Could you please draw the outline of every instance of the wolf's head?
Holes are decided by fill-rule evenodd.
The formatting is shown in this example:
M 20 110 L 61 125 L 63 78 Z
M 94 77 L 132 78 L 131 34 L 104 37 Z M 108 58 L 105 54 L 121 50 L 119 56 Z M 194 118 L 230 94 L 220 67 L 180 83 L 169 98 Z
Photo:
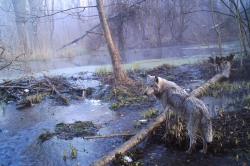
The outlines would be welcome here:
M 147 87 L 144 92 L 145 95 L 149 96 L 153 95 L 157 96 L 161 94 L 163 91 L 164 85 L 166 84 L 166 80 L 160 77 L 148 75 L 147 78 L 147 82 L 146 80 Z

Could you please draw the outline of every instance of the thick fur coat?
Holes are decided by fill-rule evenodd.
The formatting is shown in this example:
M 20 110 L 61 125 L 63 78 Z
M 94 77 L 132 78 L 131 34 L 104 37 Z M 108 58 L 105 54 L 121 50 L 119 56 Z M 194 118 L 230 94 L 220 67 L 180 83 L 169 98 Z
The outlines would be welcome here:
M 160 77 L 152 76 L 148 76 L 147 81 L 148 86 L 145 91 L 145 95 L 152 95 L 156 96 L 156 98 L 160 100 L 162 105 L 164 109 L 170 106 L 178 114 L 184 119 L 187 124 L 187 128 L 188 134 L 190 141 L 189 148 L 187 152 L 191 153 L 196 143 L 197 133 L 199 132 L 203 141 L 203 152 L 206 153 L 207 151 L 207 143 L 212 142 L 213 137 L 212 130 L 212 125 L 210 116 L 207 108 L 203 101 L 195 97 L 191 96 L 182 88 L 175 83 L 167 80 Z

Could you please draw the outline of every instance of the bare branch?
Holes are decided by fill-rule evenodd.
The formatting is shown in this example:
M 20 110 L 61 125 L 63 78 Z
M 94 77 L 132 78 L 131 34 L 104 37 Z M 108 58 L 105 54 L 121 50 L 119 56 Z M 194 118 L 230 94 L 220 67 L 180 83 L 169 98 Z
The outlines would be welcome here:
M 90 32 L 94 30 L 100 26 L 100 23 L 94 26 L 88 30 L 81 36 L 68 43 L 57 49 L 58 50 L 64 49 L 64 48 L 69 46 L 75 43 L 76 43 L 84 38 L 89 34 L 90 34 Z M 120 13 L 112 17 L 108 18 L 109 21 L 111 21 L 117 18 L 120 18 L 121 15 L 124 15 L 124 12 L 120 12 Z M 136 7 L 136 6 L 141 4 L 142 3 L 146 1 L 147 0 L 141 0 L 135 3 L 128 7 L 131 8 Z
M 211 11 L 212 10 L 201 9 L 203 10 L 195 10 L 183 13 L 186 14 L 190 14 L 200 12 L 205 12 L 214 13 L 212 12 L 216 13 L 227 16 L 232 17 L 236 17 L 234 15 L 227 13 L 226 13 L 219 11 L 215 10 Z
M 23 54 L 25 53 L 21 54 L 17 56 L 12 60 L 3 66 L 0 67 L 0 70 L 2 70 L 10 66 L 16 61 L 17 61 L 17 59 L 26 54 Z

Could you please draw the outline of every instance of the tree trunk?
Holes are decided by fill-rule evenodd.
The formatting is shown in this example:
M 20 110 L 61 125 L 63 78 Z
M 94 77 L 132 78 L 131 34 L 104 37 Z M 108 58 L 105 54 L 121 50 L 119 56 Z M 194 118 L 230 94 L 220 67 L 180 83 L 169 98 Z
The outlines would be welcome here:
M 38 29 L 39 19 L 35 17 L 41 15 L 40 9 L 42 5 L 43 0 L 29 0 L 29 4 L 30 12 L 32 19 L 32 25 L 30 33 L 31 49 L 32 47 L 35 51 L 39 51 L 37 50 L 38 48 L 39 43 L 38 40 Z
M 217 23 L 216 25 L 216 20 L 215 15 L 216 17 L 214 10 L 214 5 L 213 0 L 210 0 L 211 9 L 212 13 L 211 12 L 212 17 L 212 20 L 215 31 L 217 35 L 217 40 L 219 48 L 219 55 L 222 56 L 222 41 L 221 34 L 220 23 Z
M 115 82 L 118 84 L 125 84 L 130 82 L 130 80 L 127 75 L 125 71 L 126 70 L 123 70 L 121 62 L 121 58 L 120 53 L 113 40 L 109 26 L 104 10 L 104 5 L 103 0 L 96 0 L 98 12 L 99 14 L 100 22 L 102 26 L 104 33 L 105 38 L 107 43 L 108 49 L 111 57 L 113 70 L 115 78 Z
M 26 18 L 26 1 L 24 0 L 25 1 L 16 0 L 12 0 L 13 6 L 14 7 L 16 23 L 18 36 L 20 42 L 26 55 L 29 54 L 28 47 L 28 39 L 27 35 Z
M 121 57 L 123 62 L 127 62 L 126 56 L 125 54 L 125 50 L 124 52 L 125 48 L 125 40 L 123 32 L 123 28 L 124 24 L 122 18 L 123 20 L 122 16 L 120 19 L 121 19 L 118 23 L 117 31 L 118 39 L 118 47 L 120 51 Z
M 127 141 L 119 147 L 114 150 L 93 164 L 95 166 L 104 166 L 114 160 L 117 154 L 124 154 L 134 147 L 140 143 L 156 129 L 163 124 L 166 120 L 166 111 L 169 111 L 169 109 L 165 109 L 165 111 L 157 117 L 155 121 L 147 125 L 147 127 L 138 132 L 135 136 L 132 137 Z M 203 85 L 193 91 L 191 94 L 192 95 L 196 97 L 200 97 L 211 85 L 225 78 L 228 78 L 230 74 L 231 64 L 230 62 L 227 62 L 223 71 L 219 74 L 217 74 L 209 80 Z

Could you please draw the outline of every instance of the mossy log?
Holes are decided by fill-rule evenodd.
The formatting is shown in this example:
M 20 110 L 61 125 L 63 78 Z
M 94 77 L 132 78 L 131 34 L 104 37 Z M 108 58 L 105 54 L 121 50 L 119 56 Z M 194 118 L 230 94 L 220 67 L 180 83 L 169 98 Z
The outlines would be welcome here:
M 106 165 L 115 159 L 117 155 L 122 155 L 129 151 L 130 149 L 134 147 L 140 143 L 155 130 L 161 126 L 166 120 L 166 111 L 165 111 L 157 117 L 154 122 L 151 123 L 147 125 L 147 127 L 141 130 L 134 136 L 124 143 L 119 147 L 109 153 L 105 156 L 93 163 L 94 166 L 104 166 Z M 191 95 L 198 97 L 202 96 L 207 89 L 213 84 L 224 79 L 225 79 L 229 78 L 230 74 L 231 67 L 231 63 L 227 61 L 225 61 L 222 72 L 218 74 L 217 74 L 200 87 L 191 92 Z

